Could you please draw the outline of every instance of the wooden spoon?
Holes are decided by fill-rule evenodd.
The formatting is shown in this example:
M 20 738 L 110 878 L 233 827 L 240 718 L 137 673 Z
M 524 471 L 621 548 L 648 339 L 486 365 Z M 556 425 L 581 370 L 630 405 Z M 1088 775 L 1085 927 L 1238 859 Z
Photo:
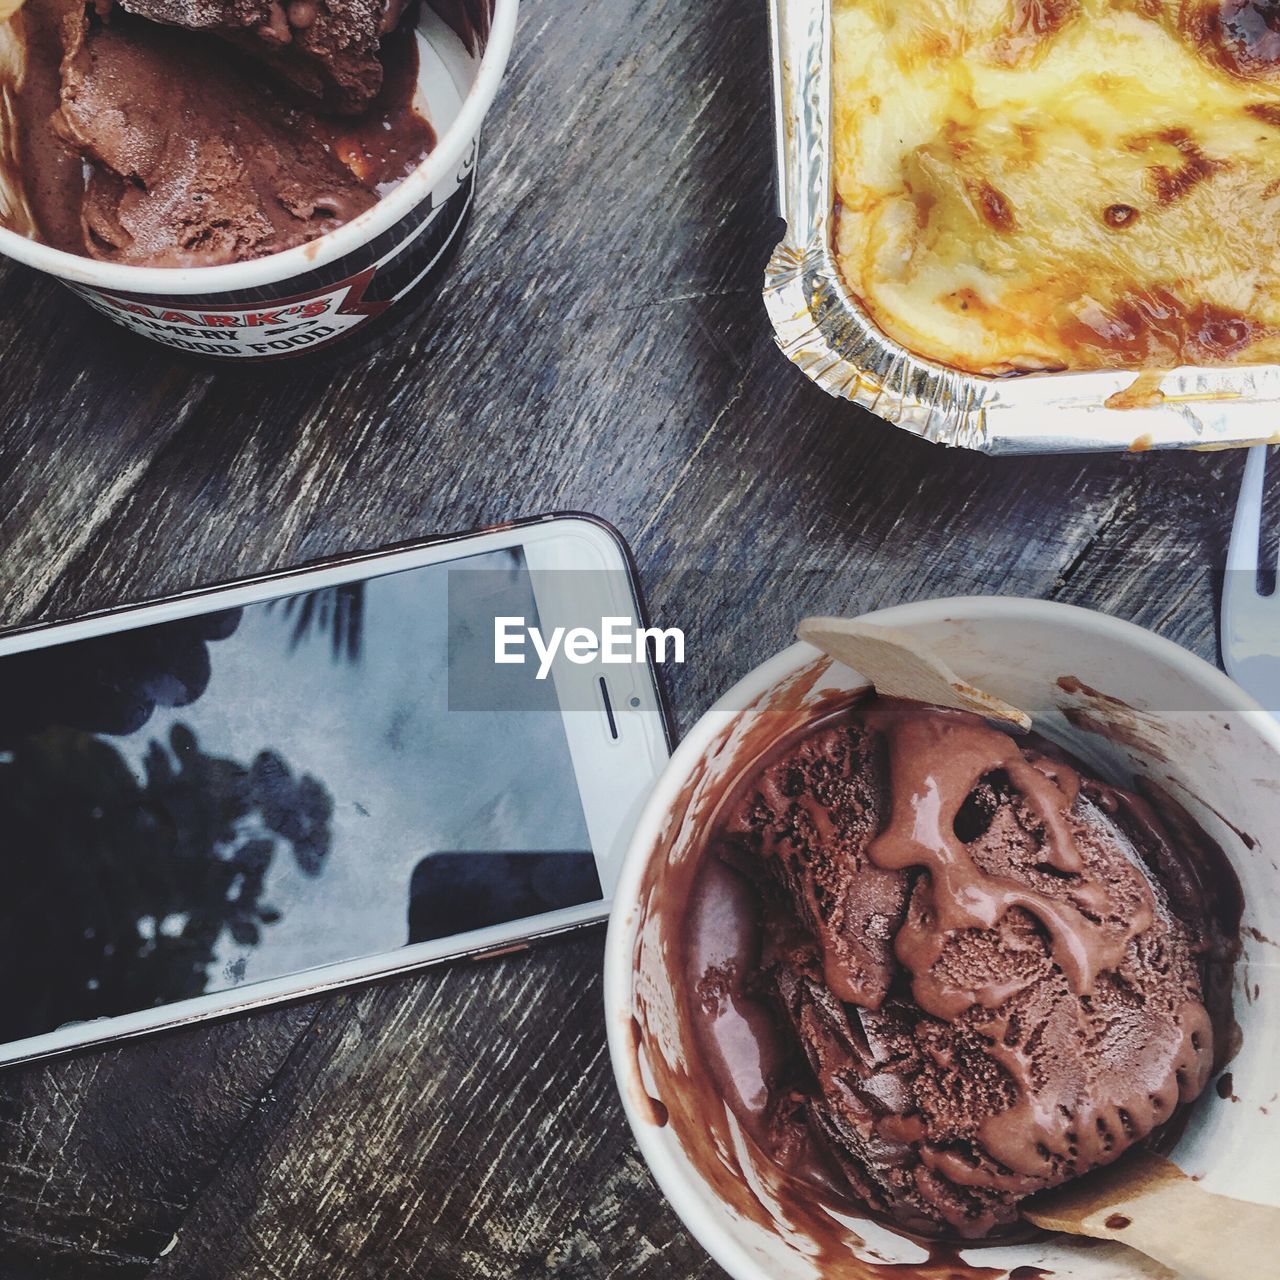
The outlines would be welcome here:
M 961 680 L 938 656 L 905 631 L 874 623 L 830 617 L 805 618 L 798 627 L 798 638 L 826 652 L 829 656 L 868 678 L 879 694 L 968 711 L 1029 731 L 1032 718 L 1014 706 Z
M 1144 1149 L 1134 1149 L 1115 1164 L 1025 1201 L 1022 1207 L 1024 1218 L 1041 1228 L 1089 1237 L 1122 1242 L 1173 1270 L 1183 1280 L 1242 1280 L 1246 1277 L 1280 1277 L 1280 1209 L 1237 1200 L 1209 1192 L 1164 1157 Z

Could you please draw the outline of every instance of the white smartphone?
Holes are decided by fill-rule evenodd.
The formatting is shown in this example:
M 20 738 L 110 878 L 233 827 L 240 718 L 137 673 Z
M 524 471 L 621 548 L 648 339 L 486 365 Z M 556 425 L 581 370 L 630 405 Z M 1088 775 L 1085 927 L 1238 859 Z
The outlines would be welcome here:
M 651 653 L 624 663 L 514 661 L 515 642 L 498 645 L 496 628 L 526 624 L 525 639 L 608 619 L 644 621 L 629 555 L 617 532 L 588 516 L 554 516 L 320 564 L 0 636 L 0 955 L 23 980 L 0 986 L 0 1063 L 24 1060 L 304 995 L 450 958 L 488 954 L 603 918 L 635 818 L 669 753 L 669 729 Z

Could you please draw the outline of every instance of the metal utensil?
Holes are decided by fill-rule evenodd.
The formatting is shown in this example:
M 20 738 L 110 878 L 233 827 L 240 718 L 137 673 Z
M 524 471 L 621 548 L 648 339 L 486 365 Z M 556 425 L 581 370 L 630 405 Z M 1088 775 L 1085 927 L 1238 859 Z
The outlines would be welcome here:
M 1280 715 L 1280 590 L 1270 595 L 1260 595 L 1257 583 L 1267 447 L 1263 445 L 1249 449 L 1231 534 L 1223 592 L 1220 633 L 1223 662 L 1229 675 L 1274 715 Z

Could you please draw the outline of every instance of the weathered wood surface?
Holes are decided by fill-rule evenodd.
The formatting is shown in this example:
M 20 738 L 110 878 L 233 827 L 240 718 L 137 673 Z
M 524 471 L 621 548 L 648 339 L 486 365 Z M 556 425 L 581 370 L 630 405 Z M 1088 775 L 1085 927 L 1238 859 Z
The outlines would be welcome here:
M 690 660 L 668 683 L 682 729 L 743 670 L 787 642 L 798 617 L 976 590 L 1049 596 L 1127 616 L 1213 657 L 1216 587 L 1241 461 L 1234 454 L 992 460 L 925 445 L 815 391 L 774 350 L 758 294 L 762 269 L 774 240 L 765 20 L 762 4 L 528 0 L 511 77 L 489 123 L 479 205 L 460 265 L 417 329 L 362 365 L 215 374 L 118 333 L 56 287 L 20 268 L 0 267 L 0 622 L 49 618 L 326 555 L 553 509 L 589 509 L 613 521 L 633 543 L 655 619 L 690 629 Z M 664 1204 L 640 1163 L 614 1094 L 600 1017 L 600 930 L 519 957 L 458 967 L 0 1076 L 0 1280 L 252 1280 L 571 1276 L 695 1278 L 719 1275 Z

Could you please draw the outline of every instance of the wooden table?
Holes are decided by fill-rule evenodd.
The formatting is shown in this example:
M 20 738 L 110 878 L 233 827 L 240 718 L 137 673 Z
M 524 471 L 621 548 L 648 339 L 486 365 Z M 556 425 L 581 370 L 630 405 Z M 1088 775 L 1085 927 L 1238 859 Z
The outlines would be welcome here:
M 1129 617 L 1213 658 L 1217 583 L 1241 462 L 1238 454 L 994 459 L 929 446 L 817 391 L 776 352 L 759 299 L 762 268 L 776 239 L 764 5 L 643 0 L 528 0 L 510 79 L 489 122 L 477 213 L 460 263 L 416 329 L 364 365 L 288 364 L 265 373 L 209 371 L 115 330 L 55 285 L 17 267 L 0 268 L 0 575 L 5 623 L 51 618 L 309 559 L 553 509 L 588 509 L 614 522 L 633 543 L 655 620 L 690 630 L 689 664 L 670 673 L 669 690 L 682 729 L 747 668 L 786 644 L 801 613 L 854 611 L 943 593 L 992 592 L 1046 596 Z M 0 1280 L 534 1277 L 705 1277 L 719 1275 L 666 1207 L 638 1158 L 614 1093 L 601 1017 L 599 928 L 519 957 L 460 966 L 0 1076 Z

